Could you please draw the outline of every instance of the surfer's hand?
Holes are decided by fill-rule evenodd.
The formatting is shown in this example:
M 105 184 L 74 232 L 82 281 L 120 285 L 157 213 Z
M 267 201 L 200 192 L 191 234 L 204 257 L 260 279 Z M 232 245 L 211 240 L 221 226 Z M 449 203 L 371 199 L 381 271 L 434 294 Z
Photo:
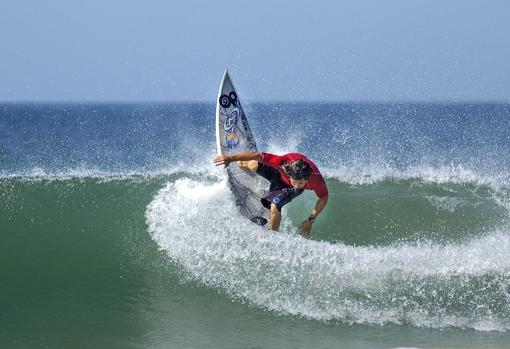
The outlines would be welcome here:
M 309 222 L 311 221 L 305 220 L 301 225 L 300 227 L 305 237 L 309 237 L 311 232 L 312 227 L 312 223 Z
M 226 167 L 232 162 L 232 160 L 230 155 L 222 154 L 214 159 L 213 161 L 216 166 L 223 165 Z

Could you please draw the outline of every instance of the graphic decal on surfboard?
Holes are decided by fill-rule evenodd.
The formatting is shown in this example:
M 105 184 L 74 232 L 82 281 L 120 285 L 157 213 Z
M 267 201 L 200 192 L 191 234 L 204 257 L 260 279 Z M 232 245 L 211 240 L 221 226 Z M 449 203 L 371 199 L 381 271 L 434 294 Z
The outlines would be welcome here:
M 249 124 L 231 80 L 227 71 L 225 71 L 220 86 L 216 107 L 216 137 L 218 154 L 233 154 L 245 151 L 257 151 L 256 143 L 250 128 Z M 249 219 L 253 222 L 260 225 L 265 225 L 268 220 L 268 210 L 263 207 L 260 200 L 266 193 L 267 184 L 264 184 L 264 179 L 254 174 L 246 172 L 238 167 L 238 163 L 231 163 L 227 168 L 229 186 L 236 198 L 236 203 L 240 210 L 241 214 Z

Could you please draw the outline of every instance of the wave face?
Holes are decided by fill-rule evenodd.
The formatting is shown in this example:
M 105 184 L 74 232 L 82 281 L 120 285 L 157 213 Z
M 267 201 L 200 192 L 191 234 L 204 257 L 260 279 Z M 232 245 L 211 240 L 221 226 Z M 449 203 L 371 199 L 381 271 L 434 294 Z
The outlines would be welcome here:
M 191 277 L 199 280 L 208 286 L 222 289 L 233 297 L 279 313 L 298 315 L 314 319 L 376 324 L 396 323 L 436 328 L 451 327 L 466 327 L 482 330 L 508 330 L 510 325 L 508 318 L 510 311 L 510 261 L 508 257 L 510 238 L 506 226 L 494 227 L 489 233 L 451 243 L 437 243 L 422 237 L 417 241 L 388 243 L 382 246 L 355 246 L 340 242 L 306 240 L 298 235 L 288 215 L 284 224 L 284 233 L 271 233 L 260 227 L 245 224 L 243 218 L 237 214 L 231 195 L 224 181 L 199 181 L 185 178 L 169 184 L 159 192 L 147 208 L 146 219 L 152 237 L 166 253 L 184 267 Z M 451 212 L 457 204 L 440 202 L 430 204 L 432 210 Z M 347 233 L 348 239 L 354 240 L 357 234 Z
M 0 177 L 5 221 L 11 230 L 16 230 L 16 221 L 26 218 L 27 209 L 48 198 L 70 197 L 68 203 L 78 211 L 84 193 L 95 193 L 90 199 L 120 201 L 127 196 L 132 204 L 124 206 L 123 217 L 138 217 L 136 223 L 170 259 L 170 270 L 177 270 L 181 281 L 198 282 L 203 288 L 219 290 L 228 297 L 274 313 L 350 324 L 403 325 L 431 328 L 468 328 L 484 331 L 510 331 L 510 172 L 510 105 L 293 105 L 244 105 L 260 149 L 277 153 L 296 151 L 305 153 L 316 162 L 326 178 L 330 193 L 328 207 L 315 223 L 312 239 L 302 239 L 296 228 L 308 215 L 317 199 L 309 192 L 285 208 L 281 232 L 275 233 L 249 223 L 240 216 L 227 185 L 224 171 L 211 165 L 214 154 L 213 105 L 38 106 L 6 105 L 0 120 L 4 136 L 0 142 Z M 23 195 L 34 190 L 38 193 L 32 197 Z M 132 195 L 135 189 L 143 205 Z

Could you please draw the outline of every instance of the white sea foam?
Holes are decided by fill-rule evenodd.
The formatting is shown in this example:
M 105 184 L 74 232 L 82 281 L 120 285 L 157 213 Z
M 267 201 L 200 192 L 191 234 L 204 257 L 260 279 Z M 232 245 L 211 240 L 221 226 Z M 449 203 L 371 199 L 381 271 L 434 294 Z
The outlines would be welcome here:
M 411 166 L 405 169 L 397 169 L 385 163 L 373 164 L 347 165 L 338 162 L 334 167 L 320 166 L 322 174 L 327 178 L 332 178 L 345 183 L 356 185 L 372 184 L 387 180 L 399 180 L 418 179 L 424 182 L 433 183 L 473 184 L 490 186 L 496 189 L 509 187 L 510 178 L 508 174 L 493 175 L 487 176 L 461 165 L 452 165 L 436 167 L 427 165 Z M 106 169 L 99 167 L 92 167 L 85 165 L 54 170 L 50 170 L 38 167 L 17 171 L 0 171 L 0 178 L 49 179 L 53 180 L 75 178 L 107 178 L 114 177 L 118 178 L 139 176 L 148 178 L 183 173 L 194 175 L 199 174 L 208 174 L 216 176 L 222 173 L 221 168 L 213 166 L 212 159 L 216 156 L 213 152 L 201 154 L 201 158 L 193 161 L 176 161 L 168 164 L 153 168 L 125 169 Z M 289 146 L 274 144 L 268 150 L 274 153 L 283 153 L 289 150 Z
M 146 209 L 146 220 L 151 236 L 166 253 L 186 270 L 189 276 L 209 286 L 219 288 L 233 297 L 272 311 L 323 320 L 337 320 L 346 322 L 378 324 L 393 323 L 408 323 L 423 327 L 441 328 L 449 326 L 482 330 L 510 330 L 508 315 L 510 311 L 510 235 L 507 229 L 501 229 L 483 237 L 457 244 L 439 245 L 428 242 L 380 247 L 352 246 L 304 239 L 292 228 L 286 233 L 276 233 L 249 223 L 239 215 L 225 180 L 219 182 L 182 178 L 162 189 Z
M 84 179 L 88 178 L 103 181 L 141 178 L 142 179 L 147 179 L 171 176 L 177 174 L 195 175 L 199 176 L 204 175 L 217 176 L 221 176 L 222 172 L 220 168 L 211 167 L 210 163 L 204 164 L 179 162 L 179 163 L 166 166 L 166 167 L 142 169 L 114 169 L 110 170 L 97 167 L 92 167 L 80 166 L 71 168 L 54 170 L 49 170 L 37 167 L 26 170 L 14 172 L 0 172 L 0 179 L 20 179 L 28 181 L 44 181 L 48 180 L 52 181 L 76 179 Z
M 344 182 L 351 184 L 371 184 L 390 179 L 397 179 L 401 180 L 414 179 L 419 179 L 425 182 L 434 183 L 454 183 L 458 184 L 465 183 L 471 183 L 481 185 L 490 185 L 495 187 L 499 187 L 508 183 L 506 176 L 485 176 L 478 173 L 461 165 L 452 165 L 436 167 L 427 165 L 411 166 L 405 169 L 396 169 L 388 164 L 366 165 L 359 165 L 361 166 L 337 164 L 335 168 L 324 168 L 322 172 L 325 176 Z

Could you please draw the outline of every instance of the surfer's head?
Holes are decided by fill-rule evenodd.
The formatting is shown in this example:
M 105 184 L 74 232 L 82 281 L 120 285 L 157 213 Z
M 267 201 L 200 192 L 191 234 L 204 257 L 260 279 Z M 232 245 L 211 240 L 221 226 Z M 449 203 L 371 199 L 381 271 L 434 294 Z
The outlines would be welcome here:
M 290 177 L 290 181 L 293 187 L 297 189 L 302 189 L 306 184 L 309 178 L 312 173 L 312 169 L 308 163 L 301 159 L 300 159 L 288 164 L 282 166 L 286 174 Z

